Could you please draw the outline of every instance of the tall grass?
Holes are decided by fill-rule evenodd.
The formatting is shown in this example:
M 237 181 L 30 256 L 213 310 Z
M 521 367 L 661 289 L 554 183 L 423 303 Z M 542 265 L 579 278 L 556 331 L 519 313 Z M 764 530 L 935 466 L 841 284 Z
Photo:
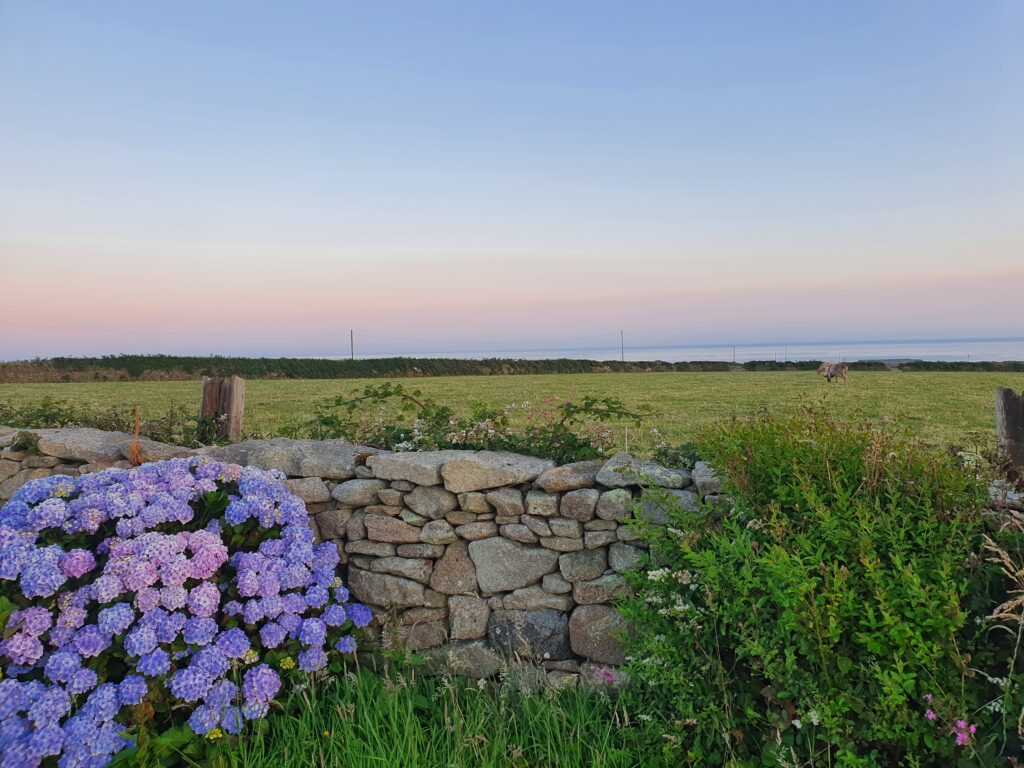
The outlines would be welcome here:
M 573 689 L 532 690 L 513 681 L 480 684 L 456 678 L 390 669 L 375 671 L 364 668 L 338 678 L 321 679 L 292 694 L 279 714 L 248 730 L 237 743 L 224 745 L 213 764 L 219 768 L 305 768 L 311 766 L 344 766 L 348 768 L 547 768 L 623 768 L 658 765 L 658 745 L 645 742 L 645 737 L 623 705 L 602 694 Z

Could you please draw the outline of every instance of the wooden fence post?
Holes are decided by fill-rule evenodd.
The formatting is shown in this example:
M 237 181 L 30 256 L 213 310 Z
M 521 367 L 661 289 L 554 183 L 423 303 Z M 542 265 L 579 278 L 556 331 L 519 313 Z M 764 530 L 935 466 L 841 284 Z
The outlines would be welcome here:
M 1019 467 L 1024 467 L 1024 393 L 1018 395 L 1008 388 L 1000 388 L 996 390 L 995 409 L 997 439 L 999 450 Z
M 211 419 L 217 424 L 217 437 L 236 442 L 241 439 L 245 394 L 245 380 L 237 375 L 224 379 L 203 378 L 203 390 L 200 417 L 204 419 Z

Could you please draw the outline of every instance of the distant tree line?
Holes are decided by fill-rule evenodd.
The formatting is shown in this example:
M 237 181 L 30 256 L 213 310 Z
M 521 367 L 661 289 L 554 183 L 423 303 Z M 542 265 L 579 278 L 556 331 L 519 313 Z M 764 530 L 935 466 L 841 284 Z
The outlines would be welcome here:
M 302 358 L 195 357 L 160 355 L 119 355 L 99 357 L 61 357 L 0 364 L 0 383 L 160 380 L 192 380 L 202 376 L 220 377 L 236 375 L 252 379 L 307 379 L 398 378 L 449 376 L 596 373 L 751 371 L 814 371 L 821 361 L 751 361 L 740 364 L 716 361 L 665 362 L 661 361 L 600 361 L 559 358 L 546 360 L 421 358 L 397 357 L 359 360 Z M 937 362 L 909 361 L 891 365 L 878 361 L 861 361 L 849 363 L 852 371 L 882 371 L 894 368 L 909 371 L 985 371 L 1024 372 L 1024 362 Z

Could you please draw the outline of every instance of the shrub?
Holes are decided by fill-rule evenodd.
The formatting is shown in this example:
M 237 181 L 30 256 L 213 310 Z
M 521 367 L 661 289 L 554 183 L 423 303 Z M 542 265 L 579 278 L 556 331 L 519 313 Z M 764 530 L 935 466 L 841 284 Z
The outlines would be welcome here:
M 986 485 L 947 454 L 936 454 L 869 426 L 837 422 L 816 410 L 787 419 L 759 416 L 704 435 L 700 452 L 726 476 L 736 510 L 723 518 L 709 510 L 685 511 L 664 494 L 654 500 L 668 509 L 668 526 L 637 525 L 651 547 L 653 570 L 631 576 L 637 593 L 623 608 L 639 630 L 630 636 L 632 672 L 649 685 L 661 709 L 668 749 L 691 764 L 864 766 L 990 764 L 1022 743 L 992 713 L 991 701 L 1006 699 L 1009 683 L 977 667 L 983 661 L 1013 677 L 1013 644 L 992 636 L 985 618 L 1006 583 L 980 555 L 986 525 L 981 513 Z
M 89 427 L 109 431 L 135 432 L 135 410 L 129 407 L 91 408 L 78 407 L 65 400 L 46 397 L 38 401 L 19 406 L 0 401 L 0 423 L 25 428 Z M 209 418 L 201 418 L 182 406 L 172 407 L 162 416 L 142 418 L 140 422 L 140 435 L 157 441 L 183 446 L 196 447 L 216 442 L 217 425 Z
M 101 766 L 131 745 L 167 765 L 169 749 L 184 750 L 196 760 L 206 747 L 199 739 L 187 744 L 190 732 L 212 738 L 240 732 L 244 721 L 262 718 L 294 674 L 325 669 L 332 651 L 352 652 L 356 645 L 349 631 L 368 622 L 368 609 L 348 602 L 348 593 L 334 574 L 339 557 L 333 544 L 314 545 L 303 502 L 288 492 L 279 474 L 192 458 L 148 464 L 131 470 L 115 469 L 79 478 L 56 476 L 27 483 L 0 511 L 0 625 L 7 625 L 0 648 L 0 765 L 37 766 L 45 757 L 60 756 L 60 766 Z
M 419 389 L 409 392 L 400 384 L 371 385 L 350 396 L 339 396 L 318 406 L 313 419 L 287 431 L 290 436 L 307 436 L 317 439 L 343 439 L 387 449 L 403 451 L 448 449 L 503 450 L 552 459 L 560 463 L 598 458 L 608 454 L 615 443 L 615 435 L 607 424 L 616 420 L 639 425 L 642 414 L 628 409 L 618 398 L 585 396 L 580 400 L 547 398 L 538 409 L 528 402 L 497 408 L 476 404 L 468 417 L 458 415 L 454 409 L 423 396 Z

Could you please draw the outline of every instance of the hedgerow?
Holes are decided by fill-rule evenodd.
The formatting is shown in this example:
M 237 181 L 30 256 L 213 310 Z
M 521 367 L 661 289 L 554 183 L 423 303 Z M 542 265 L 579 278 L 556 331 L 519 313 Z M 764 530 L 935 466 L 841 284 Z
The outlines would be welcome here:
M 949 454 L 927 450 L 888 431 L 834 419 L 816 409 L 788 418 L 759 416 L 711 430 L 698 442 L 702 456 L 719 468 L 735 506 L 726 514 L 719 506 L 687 510 L 668 494 L 650 494 L 647 503 L 664 507 L 668 525 L 636 524 L 651 549 L 649 567 L 631 576 L 636 593 L 622 608 L 636 629 L 629 636 L 632 676 L 643 684 L 661 724 L 667 753 L 679 763 L 712 766 L 901 766 L 1004 765 L 1024 747 L 1024 661 L 1020 653 L 1024 603 L 1020 573 L 1021 527 L 1007 527 L 986 513 L 986 481 Z

